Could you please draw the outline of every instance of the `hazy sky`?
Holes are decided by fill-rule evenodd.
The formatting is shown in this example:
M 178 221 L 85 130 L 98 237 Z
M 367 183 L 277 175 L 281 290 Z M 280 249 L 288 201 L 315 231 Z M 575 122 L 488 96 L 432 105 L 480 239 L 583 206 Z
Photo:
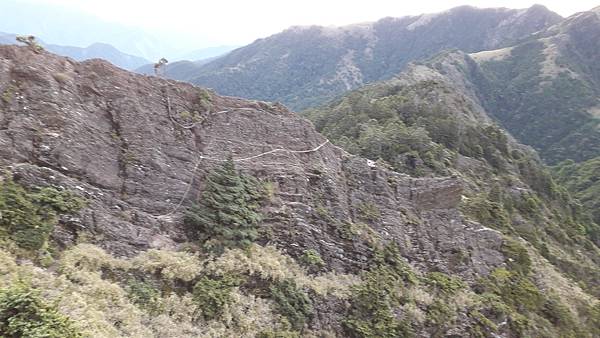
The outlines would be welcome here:
M 600 4 L 600 0 L 544 0 L 536 1 L 514 0 L 503 1 L 491 0 L 455 0 L 445 1 L 423 0 L 413 1 L 391 0 L 364 0 L 360 1 L 338 0 L 296 0 L 292 1 L 274 0 L 165 0 L 161 1 L 149 0 L 27 0 L 31 2 L 42 2 L 65 6 L 92 14 L 104 19 L 151 30 L 187 34 L 191 33 L 215 44 L 246 44 L 258 38 L 273 34 L 293 25 L 341 25 L 359 22 L 372 21 L 388 16 L 394 17 L 440 11 L 453 7 L 466 4 L 479 7 L 496 7 L 523 8 L 539 3 L 564 16 L 570 15 L 576 12 L 590 9 Z

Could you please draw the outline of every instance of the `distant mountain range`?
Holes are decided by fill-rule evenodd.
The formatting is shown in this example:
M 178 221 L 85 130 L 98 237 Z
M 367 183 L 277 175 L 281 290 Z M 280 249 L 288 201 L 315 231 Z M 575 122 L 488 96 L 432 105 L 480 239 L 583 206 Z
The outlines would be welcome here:
M 527 9 L 481 9 L 465 6 L 434 14 L 396 18 L 386 18 L 376 22 L 339 27 L 294 27 L 236 50 L 224 56 L 199 67 L 192 68 L 185 72 L 185 77 L 173 77 L 213 88 L 223 94 L 282 102 L 297 110 L 317 105 L 339 94 L 371 82 L 390 78 L 402 70 L 407 63 L 429 57 L 444 50 L 455 48 L 468 52 L 474 52 L 510 46 L 533 33 L 551 26 L 561 21 L 562 17 L 542 6 L 537 5 Z
M 141 66 L 149 63 L 150 61 L 140 57 L 124 53 L 111 45 L 103 43 L 95 43 L 85 48 L 70 46 L 64 46 L 44 43 L 42 40 L 38 42 L 47 50 L 60 55 L 67 56 L 79 61 L 96 58 L 107 60 L 115 65 L 128 70 L 132 70 Z M 0 32 L 0 44 L 18 44 L 16 41 L 16 34 L 4 33 Z

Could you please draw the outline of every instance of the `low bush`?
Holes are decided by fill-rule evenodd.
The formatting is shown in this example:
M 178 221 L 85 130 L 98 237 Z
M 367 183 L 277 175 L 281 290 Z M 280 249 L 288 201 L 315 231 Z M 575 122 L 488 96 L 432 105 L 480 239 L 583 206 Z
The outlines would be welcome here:
M 318 268 L 322 267 L 326 264 L 325 263 L 318 252 L 316 250 L 312 249 L 307 249 L 309 250 L 305 250 L 300 258 L 300 261 L 309 267 L 314 267 Z
M 20 247 L 27 250 L 38 250 L 44 246 L 58 221 L 58 215 L 76 212 L 85 206 L 84 200 L 67 191 L 48 187 L 43 188 L 36 191 L 30 191 L 14 181 L 8 174 L 0 183 L 0 235 L 11 239 Z
M 202 317 L 207 320 L 215 319 L 222 314 L 226 306 L 233 302 L 232 293 L 233 289 L 242 283 L 239 279 L 231 277 L 226 277 L 219 279 L 214 279 L 207 277 L 203 277 L 194 285 L 193 292 L 193 298 L 197 305 Z
M 0 289 L 0 336 L 5 337 L 25 337 L 40 338 L 44 337 L 55 338 L 70 338 L 83 337 L 81 333 L 75 328 L 74 323 L 71 319 L 59 313 L 55 306 L 44 302 L 38 291 L 24 284 L 18 283 L 8 288 Z
M 313 312 L 313 306 L 311 301 L 307 294 L 300 289 L 292 279 L 287 279 L 273 284 L 270 289 L 270 293 L 276 305 L 276 310 L 281 314 L 287 318 L 292 327 L 297 330 L 302 329 L 305 324 L 310 318 Z

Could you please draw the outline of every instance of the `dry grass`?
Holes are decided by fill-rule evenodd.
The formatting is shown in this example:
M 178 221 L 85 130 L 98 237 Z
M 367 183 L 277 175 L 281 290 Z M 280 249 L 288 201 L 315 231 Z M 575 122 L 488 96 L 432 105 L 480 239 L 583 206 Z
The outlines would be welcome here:
M 80 244 L 64 252 L 54 269 L 43 269 L 28 261 L 16 262 L 13 254 L 0 248 L 0 287 L 6 287 L 18 280 L 25 281 L 40 290 L 47 301 L 56 303 L 60 312 L 72 318 L 85 337 L 254 337 L 262 331 L 273 331 L 284 329 L 284 320 L 273 311 L 273 306 L 270 300 L 244 294 L 237 288 L 232 292 L 233 302 L 227 306 L 219 320 L 204 321 L 196 316 L 198 309 L 190 293 L 176 294 L 171 292 L 162 294 L 158 300 L 160 313 L 150 313 L 134 304 L 129 298 L 123 281 L 115 281 L 103 278 L 103 272 L 111 271 L 123 274 L 143 272 L 167 281 L 181 280 L 189 282 L 206 273 L 215 274 L 240 273 L 259 276 L 267 280 L 281 280 L 293 277 L 301 286 L 313 289 L 317 294 L 348 297 L 350 286 L 359 282 L 358 277 L 331 273 L 315 277 L 309 275 L 290 257 L 271 246 L 253 245 L 248 252 L 240 250 L 229 250 L 210 264 L 206 264 L 193 254 L 161 250 L 148 250 L 131 259 L 115 258 L 100 248 L 90 244 Z

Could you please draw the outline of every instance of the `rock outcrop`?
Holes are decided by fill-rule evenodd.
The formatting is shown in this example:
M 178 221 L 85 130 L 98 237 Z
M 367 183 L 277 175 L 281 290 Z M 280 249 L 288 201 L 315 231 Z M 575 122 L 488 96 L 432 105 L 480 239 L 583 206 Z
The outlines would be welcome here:
M 63 186 L 89 199 L 89 206 L 76 217 L 64 220 L 53 236 L 62 245 L 73 244 L 81 232 L 89 233 L 99 245 L 116 254 L 129 256 L 149 248 L 176 247 L 187 240 L 180 221 L 185 207 L 198 198 L 206 172 L 231 154 L 240 169 L 272 184 L 273 196 L 265 208 L 266 217 L 262 226 L 272 234 L 268 239 L 297 257 L 305 248 L 317 248 L 332 270 L 353 271 L 366 266 L 370 253 L 368 240 L 394 241 L 399 244 L 405 257 L 416 266 L 428 270 L 455 271 L 470 279 L 504 262 L 499 249 L 503 237 L 463 218 L 457 210 L 463 186 L 459 178 L 414 178 L 391 171 L 365 159 L 351 155 L 329 143 L 305 120 L 280 105 L 220 96 L 189 84 L 128 73 L 100 60 L 78 62 L 46 53 L 37 54 L 24 47 L 4 46 L 0 49 L 0 90 L 3 94 L 0 115 L 0 164 L 13 171 L 19 181 L 31 186 Z M 449 261 L 459 248 L 468 252 L 469 259 L 457 266 Z M 268 152 L 275 149 L 284 149 L 248 160 L 239 160 Z M 316 151 L 300 153 L 288 152 L 310 150 L 326 143 Z M 375 230 L 367 235 L 366 227 Z M 366 207 L 373 215 L 365 214 Z

